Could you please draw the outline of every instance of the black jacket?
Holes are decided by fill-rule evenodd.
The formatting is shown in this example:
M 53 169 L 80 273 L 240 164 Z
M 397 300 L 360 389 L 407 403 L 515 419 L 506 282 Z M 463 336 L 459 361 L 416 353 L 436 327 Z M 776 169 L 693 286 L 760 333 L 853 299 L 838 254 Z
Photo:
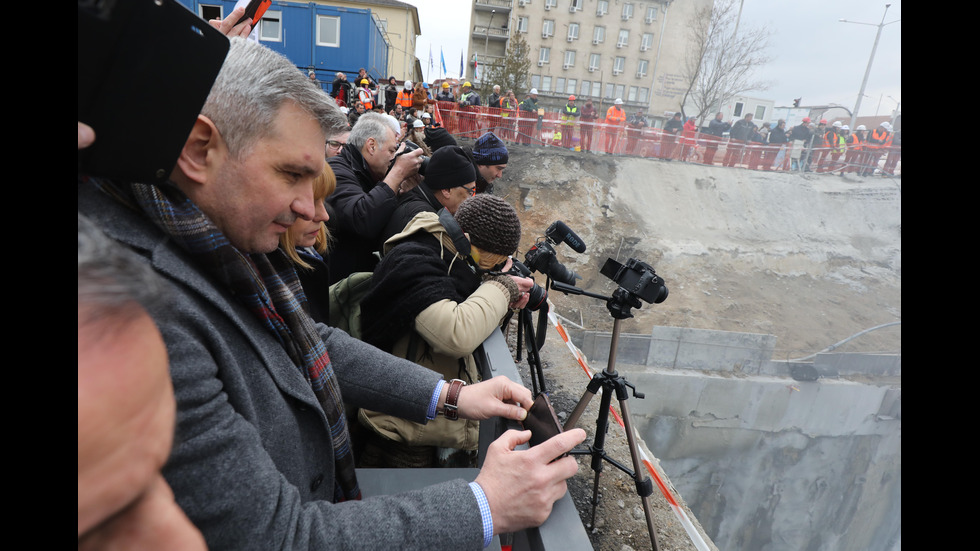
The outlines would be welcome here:
M 378 248 L 379 239 L 398 203 L 396 195 L 388 185 L 375 179 L 360 152 L 348 143 L 338 155 L 327 160 L 337 179 L 336 189 L 328 198 L 328 204 L 334 208 L 335 215 L 327 222 L 335 243 L 328 253 L 331 283 L 344 278 L 354 272 L 363 271 L 373 271 L 377 261 L 374 253 Z
M 707 133 L 721 138 L 724 134 L 724 132 L 730 131 L 732 127 L 730 123 L 715 119 L 712 119 L 709 123 Z
M 771 129 L 769 136 L 769 144 L 780 144 L 788 142 L 788 138 L 784 129 L 777 126 Z
M 379 245 L 379 250 L 383 250 L 383 243 L 392 236 L 403 231 L 406 225 L 420 212 L 438 212 L 443 206 L 424 182 L 398 197 L 398 204 L 391 216 L 382 234 Z

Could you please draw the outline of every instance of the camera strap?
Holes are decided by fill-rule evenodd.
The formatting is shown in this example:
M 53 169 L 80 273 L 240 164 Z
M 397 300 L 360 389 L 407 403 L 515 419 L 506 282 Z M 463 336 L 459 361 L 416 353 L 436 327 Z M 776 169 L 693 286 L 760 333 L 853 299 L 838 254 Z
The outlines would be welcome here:
M 470 243 L 455 218 L 447 209 L 443 207 L 437 212 L 439 221 L 450 237 L 458 254 L 463 257 L 470 266 L 474 268 L 478 268 L 470 253 L 471 249 Z

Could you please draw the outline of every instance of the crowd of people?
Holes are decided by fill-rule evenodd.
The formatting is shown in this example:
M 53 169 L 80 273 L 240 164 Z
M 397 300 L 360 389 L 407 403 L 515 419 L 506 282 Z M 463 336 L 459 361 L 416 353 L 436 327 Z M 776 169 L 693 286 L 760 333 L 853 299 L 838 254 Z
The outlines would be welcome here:
M 165 182 L 148 183 L 78 173 L 79 291 L 79 548 L 101 548 L 112 543 L 140 549 L 423 548 L 480 549 L 494 537 L 544 523 L 578 466 L 566 453 L 586 438 L 578 427 L 525 450 L 530 431 L 507 430 L 488 446 L 474 480 L 455 479 L 413 491 L 362 499 L 356 468 L 370 466 L 476 466 L 478 422 L 493 417 L 522 421 L 534 398 L 526 387 L 504 377 L 482 378 L 474 351 L 512 310 L 525 307 L 533 280 L 510 272 L 522 229 L 514 206 L 491 191 L 508 162 L 508 150 L 496 135 L 487 132 L 470 147 L 460 147 L 442 127 L 424 124 L 424 111 L 400 103 L 403 118 L 376 110 L 377 97 L 358 99 L 364 110 L 352 124 L 332 97 L 282 55 L 245 38 L 250 30 L 238 7 L 224 20 L 211 23 L 230 37 L 230 50 Z M 329 325 L 331 283 L 369 274 L 358 338 Z M 79 150 L 98 140 L 98 130 L 79 122 Z M 466 101 L 481 101 L 463 86 Z

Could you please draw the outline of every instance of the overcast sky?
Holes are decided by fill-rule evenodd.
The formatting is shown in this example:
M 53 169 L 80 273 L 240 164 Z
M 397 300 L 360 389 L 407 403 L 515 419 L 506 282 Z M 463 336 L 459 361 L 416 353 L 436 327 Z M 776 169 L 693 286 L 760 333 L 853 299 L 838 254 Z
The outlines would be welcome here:
M 765 27 L 772 31 L 769 53 L 773 61 L 757 72 L 756 79 L 771 82 L 769 90 L 746 93 L 750 96 L 772 99 L 777 107 L 793 105 L 791 100 L 802 97 L 802 106 L 837 104 L 854 109 L 882 17 L 884 22 L 860 108 L 860 115 L 889 115 L 901 99 L 901 1 L 892 1 L 886 13 L 884 1 L 852 0 L 742 0 L 742 12 L 739 29 Z M 418 8 L 422 34 L 418 39 L 416 52 L 428 82 L 440 77 L 440 50 L 444 53 L 447 75 L 455 77 L 459 75 L 461 53 L 468 59 L 471 2 L 462 0 L 402 0 Z M 433 72 L 428 72 L 430 47 L 434 64 Z

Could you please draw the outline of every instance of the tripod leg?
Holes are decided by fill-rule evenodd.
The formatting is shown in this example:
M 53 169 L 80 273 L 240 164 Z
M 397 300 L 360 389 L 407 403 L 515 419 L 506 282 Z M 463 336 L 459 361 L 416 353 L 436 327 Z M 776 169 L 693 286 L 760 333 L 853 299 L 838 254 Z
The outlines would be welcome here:
M 659 548 L 652 516 L 652 510 L 649 501 L 649 496 L 652 492 L 652 483 L 649 478 L 643 478 L 642 473 L 638 450 L 634 437 L 631 421 L 630 411 L 626 399 L 620 399 L 619 402 L 622 414 L 622 418 L 632 460 L 638 494 L 640 495 L 651 540 L 652 550 L 658 551 Z

